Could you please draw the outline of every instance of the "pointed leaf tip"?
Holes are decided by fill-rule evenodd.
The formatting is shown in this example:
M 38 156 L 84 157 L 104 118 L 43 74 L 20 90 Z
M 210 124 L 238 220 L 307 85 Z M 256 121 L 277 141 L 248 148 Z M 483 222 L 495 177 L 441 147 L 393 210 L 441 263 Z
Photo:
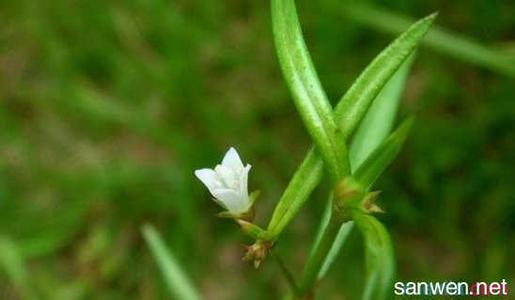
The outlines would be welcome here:
M 374 150 L 353 174 L 354 177 L 364 188 L 369 189 L 378 177 L 394 159 L 397 156 L 401 149 L 403 144 L 407 138 L 411 127 L 414 121 L 414 117 L 409 117 L 385 140 Z
M 360 75 L 344 95 L 336 107 L 335 112 L 337 121 L 339 122 L 341 131 L 345 137 L 351 136 L 358 125 L 364 117 L 373 101 L 397 70 L 413 52 L 429 29 L 432 24 L 436 14 L 432 14 L 418 21 L 412 25 L 379 54 L 373 60 Z
M 406 139 L 415 121 L 415 117 L 414 116 L 410 116 L 402 122 L 402 123 L 399 127 L 394 133 L 402 142 Z
M 423 18 L 422 20 L 430 20 L 432 22 L 438 17 L 439 13 L 439 11 L 436 11 L 432 13 Z

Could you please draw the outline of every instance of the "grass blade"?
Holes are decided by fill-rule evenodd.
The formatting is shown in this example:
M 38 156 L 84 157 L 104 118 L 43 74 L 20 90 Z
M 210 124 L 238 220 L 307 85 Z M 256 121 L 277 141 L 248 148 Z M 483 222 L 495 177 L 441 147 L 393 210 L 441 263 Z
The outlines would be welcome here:
M 285 78 L 289 86 L 295 104 L 309 133 L 313 139 L 330 175 L 334 182 L 349 172 L 349 167 L 345 142 L 337 133 L 337 128 L 333 118 L 332 108 L 320 83 L 303 38 L 294 2 L 293 0 L 271 0 L 273 31 L 278 58 Z
M 423 39 L 423 43 L 434 50 L 451 57 L 462 61 L 487 68 L 492 71 L 512 77 L 515 77 L 515 58 L 511 55 L 487 47 L 469 38 L 451 32 L 439 27 L 435 27 L 428 32 L 427 36 Z M 355 21 L 388 33 L 397 34 L 401 32 L 411 24 L 413 20 L 410 18 L 367 4 L 361 3 L 353 3 L 353 5 L 342 6 L 338 10 Z
M 142 229 L 143 235 L 165 279 L 165 281 L 173 296 L 178 299 L 191 300 L 195 300 L 200 299 L 197 292 L 184 272 L 176 260 L 168 249 L 157 231 L 150 225 L 145 225 Z
M 418 21 L 411 26 L 375 58 L 360 75 L 339 102 L 335 110 L 335 117 L 345 137 L 349 137 L 355 130 L 367 112 L 372 102 L 386 84 L 391 77 L 415 49 L 434 21 L 436 14 L 432 14 Z
M 384 226 L 373 216 L 365 214 L 358 210 L 353 211 L 353 218 L 364 237 L 366 252 L 366 260 L 367 278 L 362 299 L 371 299 L 376 300 L 381 299 L 385 299 L 391 292 L 395 270 L 395 264 L 392 243 L 389 235 Z
M 364 188 L 369 189 L 378 177 L 395 158 L 400 151 L 408 135 L 413 122 L 415 118 L 408 118 L 399 126 L 397 130 L 390 135 L 381 145 L 377 147 L 374 151 L 356 171 L 353 175 L 354 177 Z

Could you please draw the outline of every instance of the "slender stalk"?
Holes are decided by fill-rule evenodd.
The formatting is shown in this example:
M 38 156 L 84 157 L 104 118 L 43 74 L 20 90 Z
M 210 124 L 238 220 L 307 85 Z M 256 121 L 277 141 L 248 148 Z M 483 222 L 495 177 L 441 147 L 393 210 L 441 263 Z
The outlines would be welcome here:
M 300 291 L 296 280 L 293 275 L 287 267 L 282 259 L 278 254 L 273 251 L 272 250 L 272 255 L 275 259 L 281 271 L 285 278 L 288 283 L 292 293 L 297 296 L 301 295 L 300 294 Z
M 299 287 L 300 291 L 300 296 L 304 296 L 310 293 L 315 285 L 321 268 L 328 254 L 339 231 L 341 223 L 336 217 L 332 214 L 328 224 L 317 246 L 307 262 L 304 271 L 302 280 Z

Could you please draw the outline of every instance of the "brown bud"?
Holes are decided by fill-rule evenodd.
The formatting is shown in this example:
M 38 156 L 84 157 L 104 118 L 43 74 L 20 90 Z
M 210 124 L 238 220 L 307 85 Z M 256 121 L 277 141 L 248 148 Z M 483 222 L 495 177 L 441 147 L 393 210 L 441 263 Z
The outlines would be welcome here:
M 264 241 L 258 240 L 257 242 L 249 246 L 244 246 L 245 248 L 245 254 L 243 258 L 243 260 L 248 261 L 253 261 L 255 269 L 256 268 L 258 268 L 260 264 L 266 257 L 270 251 L 273 245 L 273 243 L 268 241 Z

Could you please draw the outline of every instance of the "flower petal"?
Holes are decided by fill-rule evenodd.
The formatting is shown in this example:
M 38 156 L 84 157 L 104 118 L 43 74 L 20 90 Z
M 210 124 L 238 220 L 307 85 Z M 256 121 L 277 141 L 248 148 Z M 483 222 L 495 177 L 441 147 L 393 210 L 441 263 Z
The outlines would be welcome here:
M 248 175 L 251 168 L 251 165 L 249 164 L 248 163 L 242 171 L 240 175 L 239 181 L 240 191 L 241 194 L 246 200 L 248 203 L 248 194 L 249 196 L 248 187 Z
M 228 188 L 235 189 L 238 187 L 239 181 L 239 171 L 234 170 L 224 165 L 217 165 L 215 168 L 215 173 L 216 171 L 218 175 L 221 180 L 224 187 Z
M 238 192 L 230 189 L 218 189 L 214 191 L 213 197 L 214 196 L 222 202 L 229 212 L 234 213 L 243 213 L 247 211 L 248 207 L 248 200 L 242 199 Z
M 220 187 L 220 179 L 218 173 L 213 170 L 208 168 L 204 168 L 204 169 L 195 170 L 194 174 L 208 189 L 213 196 L 215 196 L 214 194 L 214 190 Z
M 243 169 L 243 164 L 235 148 L 231 147 L 226 153 L 222 161 L 222 165 L 223 165 L 236 171 L 236 170 L 240 171 L 239 170 Z

